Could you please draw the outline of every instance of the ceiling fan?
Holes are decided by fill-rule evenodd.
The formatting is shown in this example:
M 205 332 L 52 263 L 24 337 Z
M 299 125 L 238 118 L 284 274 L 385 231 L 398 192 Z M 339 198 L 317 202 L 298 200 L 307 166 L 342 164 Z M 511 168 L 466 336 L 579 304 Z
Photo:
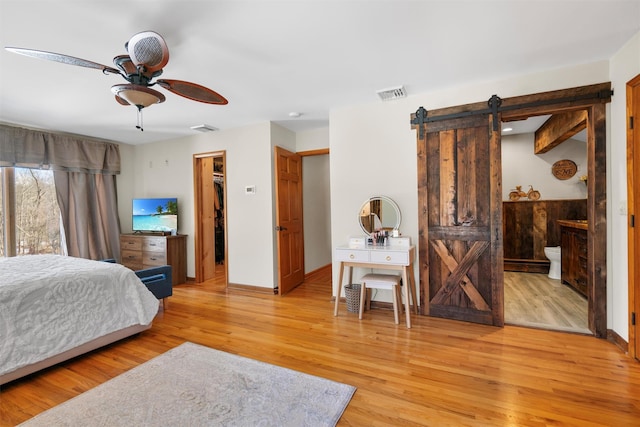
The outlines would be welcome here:
M 167 44 L 161 35 L 152 31 L 145 31 L 133 35 L 125 45 L 128 55 L 118 55 L 113 60 L 115 68 L 67 55 L 31 49 L 12 47 L 5 47 L 8 51 L 27 56 L 59 62 L 66 64 L 98 69 L 105 74 L 120 74 L 128 83 L 115 85 L 110 88 L 118 103 L 125 106 L 132 105 L 136 106 L 138 110 L 138 124 L 136 128 L 143 130 L 141 113 L 143 108 L 166 101 L 165 96 L 160 92 L 150 87 L 157 85 L 180 96 L 196 101 L 211 104 L 224 105 L 228 103 L 227 99 L 216 92 L 203 86 L 182 80 L 162 79 L 155 79 L 163 73 L 163 68 L 168 63 L 169 55 Z

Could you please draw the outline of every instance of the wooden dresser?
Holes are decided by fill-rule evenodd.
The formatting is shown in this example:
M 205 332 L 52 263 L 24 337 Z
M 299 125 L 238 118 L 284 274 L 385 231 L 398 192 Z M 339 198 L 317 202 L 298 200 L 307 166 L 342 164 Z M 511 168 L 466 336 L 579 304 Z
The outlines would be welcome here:
M 122 264 L 135 271 L 157 266 L 166 265 L 172 265 L 172 282 L 174 286 L 186 282 L 186 235 L 168 236 L 137 234 L 120 234 L 121 258 Z

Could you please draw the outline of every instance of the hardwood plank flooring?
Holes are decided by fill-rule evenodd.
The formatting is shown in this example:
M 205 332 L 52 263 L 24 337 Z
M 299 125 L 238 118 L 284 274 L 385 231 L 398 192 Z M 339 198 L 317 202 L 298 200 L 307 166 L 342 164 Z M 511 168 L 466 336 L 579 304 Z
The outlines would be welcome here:
M 365 312 L 362 322 L 342 304 L 339 316 L 334 318 L 329 271 L 313 277 L 284 297 L 224 289 L 218 281 L 177 286 L 164 311 L 160 311 L 150 330 L 2 387 L 0 394 L 0 425 L 14 425 L 104 382 L 186 341 L 192 342 L 356 386 L 357 390 L 338 426 L 553 426 L 564 425 L 595 426 L 599 425 L 636 426 L 640 419 L 640 362 L 630 358 L 610 342 L 589 336 L 510 326 L 499 328 L 414 315 L 412 328 L 394 324 L 392 310 L 378 309 Z
M 504 271 L 504 307 L 505 323 L 515 325 L 580 333 L 593 334 L 588 328 L 588 300 L 568 286 L 563 284 L 558 280 L 549 279 L 547 274 L 510 272 Z

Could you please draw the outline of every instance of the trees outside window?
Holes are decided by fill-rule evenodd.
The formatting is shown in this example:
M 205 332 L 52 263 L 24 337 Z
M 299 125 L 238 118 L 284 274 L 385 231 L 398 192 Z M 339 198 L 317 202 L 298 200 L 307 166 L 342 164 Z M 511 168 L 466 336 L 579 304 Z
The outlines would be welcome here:
M 16 239 L 16 255 L 47 254 L 61 254 L 60 223 L 60 213 L 57 202 L 53 175 L 53 171 L 33 169 L 15 168 L 15 182 L 13 186 L 9 185 L 3 185 L 3 204 L 7 200 L 12 200 L 4 192 L 13 191 L 15 202 L 15 215 L 5 215 L 0 211 L 0 236 L 4 236 L 10 227 L 14 227 Z M 6 256 L 8 252 L 2 244 L 0 251 L 2 256 Z

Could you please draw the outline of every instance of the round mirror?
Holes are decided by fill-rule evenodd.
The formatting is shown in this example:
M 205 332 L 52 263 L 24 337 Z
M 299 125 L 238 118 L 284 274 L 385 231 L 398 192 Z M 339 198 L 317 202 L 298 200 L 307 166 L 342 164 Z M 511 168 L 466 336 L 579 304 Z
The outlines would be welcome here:
M 358 214 L 358 219 L 362 230 L 368 235 L 374 232 L 385 230 L 390 232 L 395 229 L 399 229 L 401 218 L 400 210 L 397 204 L 391 198 L 384 196 L 374 196 L 364 202 Z

